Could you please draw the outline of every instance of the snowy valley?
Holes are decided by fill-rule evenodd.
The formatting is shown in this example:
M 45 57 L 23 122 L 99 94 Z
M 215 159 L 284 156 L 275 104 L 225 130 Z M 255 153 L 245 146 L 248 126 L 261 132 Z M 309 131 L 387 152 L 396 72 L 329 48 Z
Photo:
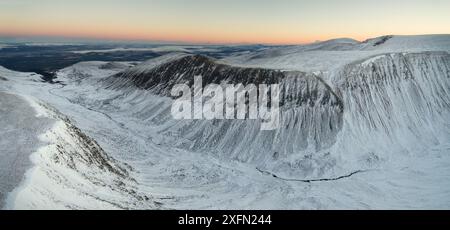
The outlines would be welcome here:
M 264 48 L 214 57 L 188 52 L 180 47 L 164 48 L 164 54 L 144 62 L 107 62 L 97 61 L 81 62 L 58 70 L 52 82 L 44 81 L 39 74 L 13 71 L 0 66 L 0 152 L 6 169 L 0 172 L 0 204 L 3 209 L 446 209 L 450 208 L 450 35 L 424 35 L 420 36 L 385 36 L 361 42 L 350 39 L 338 39 L 306 45 Z M 173 100 L 169 92 L 175 84 L 186 83 L 191 85 L 195 76 L 202 76 L 205 84 L 279 84 L 281 88 L 281 113 L 280 126 L 277 130 L 263 131 L 258 120 L 174 120 L 170 113 Z

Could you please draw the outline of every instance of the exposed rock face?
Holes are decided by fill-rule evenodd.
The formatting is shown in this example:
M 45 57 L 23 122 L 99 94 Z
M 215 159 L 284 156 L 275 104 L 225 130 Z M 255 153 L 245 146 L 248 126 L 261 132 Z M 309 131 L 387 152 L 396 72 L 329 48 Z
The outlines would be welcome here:
M 271 164 L 292 154 L 304 153 L 306 155 L 329 147 L 335 142 L 337 134 L 342 127 L 344 105 L 342 101 L 320 77 L 314 74 L 299 72 L 285 72 L 267 69 L 235 67 L 218 63 L 207 57 L 197 55 L 187 56 L 158 65 L 143 71 L 140 65 L 106 79 L 103 83 L 108 89 L 119 90 L 130 96 L 136 97 L 135 92 L 136 88 L 164 97 L 168 97 L 172 88 L 175 84 L 185 83 L 192 86 L 195 76 L 202 76 L 204 85 L 213 83 L 218 84 L 280 84 L 280 99 L 281 119 L 279 128 L 272 131 L 260 131 L 260 120 L 172 120 L 170 112 L 170 103 L 158 103 L 147 100 L 133 100 L 139 104 L 134 106 L 143 110 L 133 112 L 141 119 L 146 120 L 153 116 L 152 122 L 169 128 L 163 129 L 160 133 L 176 140 L 172 145 L 196 151 L 215 152 L 222 156 L 260 164 Z
M 450 55 L 445 52 L 428 52 L 426 53 L 401 53 L 380 55 L 349 65 L 345 67 L 336 83 L 336 88 L 342 96 L 346 109 L 345 113 L 348 121 L 347 129 L 359 137 L 351 142 L 362 141 L 361 146 L 379 150 L 376 152 L 384 152 L 379 148 L 386 148 L 386 152 L 391 152 L 395 147 L 399 150 L 415 150 L 446 142 L 450 136 L 448 129 L 449 125 L 450 97 Z
M 157 132 L 163 136 L 164 143 L 181 148 L 208 153 L 213 153 L 222 157 L 236 159 L 270 169 L 279 169 L 283 171 L 296 171 L 296 175 L 318 175 L 336 166 L 336 158 L 359 158 L 363 155 L 383 159 L 381 152 L 406 151 L 419 148 L 429 148 L 432 144 L 443 143 L 449 138 L 448 128 L 450 62 L 449 54 L 445 52 L 403 53 L 378 55 L 344 66 L 341 71 L 336 73 L 331 86 L 324 82 L 320 74 L 253 68 L 236 67 L 218 63 L 212 59 L 202 56 L 185 56 L 155 65 L 148 69 L 138 66 L 106 79 L 103 83 L 107 88 L 117 90 L 124 99 L 132 104 L 128 109 L 137 118 L 162 128 Z M 279 84 L 281 91 L 281 117 L 279 129 L 271 131 L 260 131 L 260 120 L 173 120 L 170 113 L 170 103 L 147 99 L 148 93 L 170 100 L 170 90 L 175 84 L 186 83 L 192 87 L 194 76 L 203 76 L 203 85 L 212 83 L 219 84 Z

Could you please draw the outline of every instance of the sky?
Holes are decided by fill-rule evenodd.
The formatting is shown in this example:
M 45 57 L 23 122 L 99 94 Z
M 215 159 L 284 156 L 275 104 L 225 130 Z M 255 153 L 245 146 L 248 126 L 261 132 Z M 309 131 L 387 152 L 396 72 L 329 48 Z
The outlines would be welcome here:
M 359 40 L 385 35 L 442 34 L 450 34 L 450 0 L 125 0 L 0 0 L 0 36 L 15 36 L 22 37 L 45 36 L 117 40 L 185 42 L 192 43 L 249 43 L 272 44 L 298 44 L 330 39 L 347 37 Z

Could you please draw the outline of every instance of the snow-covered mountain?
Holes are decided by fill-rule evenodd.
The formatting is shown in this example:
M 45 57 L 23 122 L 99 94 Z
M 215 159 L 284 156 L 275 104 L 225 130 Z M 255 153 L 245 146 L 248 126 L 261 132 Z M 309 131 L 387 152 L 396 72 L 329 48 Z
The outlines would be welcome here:
M 272 164 L 271 169 L 276 170 L 284 159 L 294 154 L 300 155 L 312 154 L 304 152 L 310 149 L 321 150 L 330 146 L 335 140 L 337 134 L 342 127 L 343 109 L 343 102 L 319 76 L 301 72 L 283 72 L 275 70 L 256 68 L 241 68 L 220 64 L 209 58 L 197 55 L 183 56 L 178 59 L 157 65 L 143 64 L 150 67 L 144 72 L 142 66 L 137 66 L 102 81 L 106 89 L 111 89 L 132 101 L 137 101 L 130 106 L 122 109 L 131 112 L 130 116 L 153 123 L 162 139 L 169 145 L 193 151 L 199 151 L 207 154 L 216 153 L 217 157 L 233 159 L 254 164 L 258 167 L 265 167 Z M 175 120 L 171 118 L 170 108 L 172 103 L 164 103 L 136 95 L 138 90 L 165 98 L 170 98 L 170 91 L 175 84 L 187 83 L 192 84 L 194 76 L 202 76 L 204 80 L 203 84 L 271 84 L 280 84 L 282 110 L 280 128 L 273 131 L 261 131 L 259 120 L 215 120 L 211 121 L 201 120 Z M 305 175 L 316 176 L 323 173 L 322 167 L 316 167 L 317 173 L 308 172 L 298 172 Z M 301 171 L 302 167 L 292 166 Z
M 410 36 L 397 36 L 384 36 L 360 42 L 350 39 L 337 39 L 305 45 L 274 48 L 252 53 L 224 58 L 223 61 L 228 64 L 250 67 L 257 67 L 286 70 L 315 71 L 320 71 L 324 72 L 333 70 L 355 61 L 379 54 L 388 53 L 438 51 L 450 51 L 450 35 L 432 35 Z
M 79 164 L 85 164 L 97 153 L 106 161 L 91 167 L 71 167 L 52 158 L 44 158 L 47 168 L 39 168 L 49 175 L 59 175 L 59 181 L 51 176 L 28 176 L 28 183 L 18 190 L 24 195 L 9 199 L 9 208 L 65 207 L 69 208 L 110 207 L 123 208 L 251 208 L 283 209 L 386 208 L 429 208 L 438 209 L 450 207 L 450 35 L 427 35 L 423 36 L 385 36 L 361 42 L 350 39 L 340 39 L 300 46 L 280 47 L 219 59 L 185 53 L 172 53 L 134 66 L 130 63 L 85 62 L 61 70 L 56 74 L 61 84 L 38 83 L 36 76 L 1 69 L 0 90 L 22 95 L 45 106 L 46 113 L 49 118 L 60 120 L 56 134 L 48 135 L 48 141 L 76 143 L 69 149 L 60 149 L 58 157 L 65 159 L 82 159 Z M 192 86 L 194 76 L 202 76 L 205 84 L 242 84 L 279 83 L 281 88 L 281 120 L 279 129 L 261 132 L 259 120 L 174 120 L 170 112 L 173 100 L 169 92 L 175 84 L 186 83 Z M 68 199 L 56 199 L 53 190 L 43 191 L 40 178 L 45 178 L 58 189 L 63 185 L 72 189 Z M 78 184 L 69 176 L 84 175 L 87 181 L 98 180 L 99 187 L 82 180 Z M 27 191 L 40 190 L 39 203 Z M 95 207 L 84 203 L 86 198 L 98 200 Z M 80 136 L 90 141 L 86 153 L 83 142 L 78 141 Z M 54 165 L 71 170 L 53 172 Z M 112 175 L 103 180 L 97 173 Z M 113 192 L 99 189 L 108 186 Z M 88 150 L 93 146 L 100 152 Z M 55 206 L 43 205 L 44 201 Z M 44 157 L 46 151 L 39 151 Z

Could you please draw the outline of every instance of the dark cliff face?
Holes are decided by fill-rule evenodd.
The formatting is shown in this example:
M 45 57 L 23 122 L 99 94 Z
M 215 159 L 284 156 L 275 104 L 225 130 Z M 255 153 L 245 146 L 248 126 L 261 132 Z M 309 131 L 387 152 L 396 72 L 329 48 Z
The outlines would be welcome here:
M 179 139 L 187 140 L 187 143 L 172 143 L 179 147 L 197 151 L 220 152 L 227 156 L 247 162 L 271 162 L 274 151 L 284 156 L 304 151 L 310 147 L 317 150 L 328 148 L 335 143 L 337 134 L 342 130 L 344 107 L 342 101 L 320 77 L 312 73 L 294 72 L 285 72 L 276 70 L 256 68 L 245 68 L 221 64 L 207 57 L 197 55 L 178 58 L 155 65 L 159 60 L 141 65 L 110 77 L 103 81 L 103 86 L 111 90 L 117 91 L 125 96 L 129 94 L 133 101 L 141 92 L 144 98 L 147 91 L 154 95 L 169 97 L 172 87 L 176 84 L 187 84 L 192 87 L 195 76 L 202 76 L 204 86 L 208 84 L 262 84 L 279 84 L 280 90 L 280 123 L 278 129 L 267 131 L 260 131 L 260 120 L 216 120 L 212 121 L 200 120 L 173 120 L 170 113 L 170 108 L 161 109 L 154 113 L 139 112 L 139 114 L 148 114 L 143 119 L 156 116 L 164 119 L 159 119 L 154 123 L 160 126 L 165 123 L 169 128 L 159 133 L 173 138 L 175 132 Z M 153 108 L 152 99 L 148 100 L 143 99 L 137 103 L 143 103 L 136 108 Z
M 132 86 L 141 89 L 148 90 L 155 94 L 170 97 L 170 92 L 174 85 L 179 84 L 186 84 L 192 87 L 194 83 L 194 76 L 202 76 L 203 86 L 210 84 L 219 84 L 223 83 L 236 85 L 241 83 L 245 86 L 251 84 L 259 85 L 260 84 L 280 84 L 280 105 L 301 106 L 308 106 L 312 107 L 316 104 L 326 105 L 327 104 L 340 107 L 341 112 L 343 109 L 343 105 L 341 101 L 328 85 L 317 76 L 301 72 L 284 72 L 277 70 L 257 68 L 249 68 L 237 67 L 218 63 L 208 57 L 200 55 L 190 55 L 174 60 L 144 71 L 133 68 L 115 75 L 106 80 L 108 88 L 117 89 Z
M 176 84 L 184 84 L 193 85 L 195 76 L 202 76 L 203 80 L 203 85 L 210 84 L 219 84 L 223 82 L 231 84 L 237 84 L 242 83 L 243 85 L 254 84 L 276 84 L 284 77 L 283 73 L 279 71 L 253 68 L 240 68 L 217 63 L 213 60 L 207 57 L 200 55 L 193 55 L 184 57 L 161 65 L 147 71 L 138 73 L 131 69 L 113 76 L 113 78 L 119 78 L 126 79 L 136 87 L 142 89 L 150 90 L 159 95 L 170 96 L 170 89 Z

